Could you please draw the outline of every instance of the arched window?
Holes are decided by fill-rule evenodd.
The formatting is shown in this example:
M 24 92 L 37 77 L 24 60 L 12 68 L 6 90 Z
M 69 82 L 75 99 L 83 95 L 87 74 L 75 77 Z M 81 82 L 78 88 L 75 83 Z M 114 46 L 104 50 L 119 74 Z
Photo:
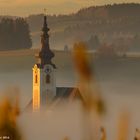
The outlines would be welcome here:
M 38 81 L 38 77 L 39 76 L 35 75 L 35 82 L 37 85 Z
M 50 75 L 48 73 L 46 76 L 46 83 L 49 84 L 50 82 Z

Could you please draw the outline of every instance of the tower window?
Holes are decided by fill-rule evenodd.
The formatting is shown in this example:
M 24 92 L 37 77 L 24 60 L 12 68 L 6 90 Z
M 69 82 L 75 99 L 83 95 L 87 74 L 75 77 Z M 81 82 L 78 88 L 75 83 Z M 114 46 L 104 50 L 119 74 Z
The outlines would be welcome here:
M 38 78 L 36 74 L 35 76 L 35 82 L 37 85 L 38 82 Z
M 46 83 L 49 84 L 50 82 L 50 75 L 47 74 L 46 77 Z

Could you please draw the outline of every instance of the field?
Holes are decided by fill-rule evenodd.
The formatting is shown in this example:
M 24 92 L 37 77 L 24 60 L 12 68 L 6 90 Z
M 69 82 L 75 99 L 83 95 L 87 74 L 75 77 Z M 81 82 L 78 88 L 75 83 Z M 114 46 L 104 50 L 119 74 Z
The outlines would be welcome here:
M 91 64 L 94 69 L 94 74 L 96 78 L 96 84 L 98 84 L 101 92 L 101 95 L 105 103 L 107 109 L 106 114 L 102 120 L 102 125 L 106 128 L 107 132 L 108 139 L 113 139 L 116 133 L 117 129 L 116 125 L 120 114 L 124 109 L 129 111 L 131 115 L 131 121 L 130 119 L 131 127 L 131 131 L 129 139 L 133 139 L 134 135 L 134 131 L 136 127 L 140 127 L 140 115 L 139 111 L 140 101 L 139 103 L 140 95 L 139 93 L 140 89 L 139 82 L 140 84 L 140 58 L 132 56 L 125 58 L 121 58 L 114 60 L 103 60 L 95 59 L 94 53 L 88 53 L 91 60 Z M 36 140 L 42 138 L 57 139 L 57 138 L 61 140 L 68 136 L 69 137 L 74 140 L 80 140 L 82 135 L 81 122 L 81 116 L 78 103 L 71 104 L 67 103 L 61 108 L 57 108 L 51 112 L 47 112 L 41 116 L 41 115 L 29 113 L 25 113 L 20 116 L 19 122 L 22 129 L 28 140 L 32 139 Z M 22 50 L 24 51 L 18 51 L 0 52 L 0 97 L 2 97 L 1 91 L 6 87 L 15 85 L 19 87 L 21 92 L 20 95 L 20 104 L 21 110 L 25 110 L 24 109 L 32 98 L 32 68 L 36 61 L 34 55 L 39 50 L 32 50 L 28 51 Z M 69 87 L 73 86 L 77 86 L 78 81 L 77 76 L 73 63 L 72 57 L 72 53 L 68 52 L 60 51 L 55 51 L 55 57 L 53 60 L 57 67 L 56 78 L 57 86 L 65 86 Z
M 136 76 L 136 75 L 139 76 L 140 66 L 140 58 L 135 55 L 129 54 L 130 57 L 124 58 L 120 58 L 116 60 L 112 61 L 110 60 L 108 61 L 95 59 L 94 53 L 89 53 L 90 58 L 92 62 L 91 66 L 92 65 L 94 66 L 96 74 L 101 78 L 105 77 L 106 78 L 108 79 L 112 77 L 117 78 L 119 77 L 116 75 L 122 75 L 126 77 L 130 77 L 132 78 Z M 13 71 L 13 72 L 25 70 L 30 71 L 36 62 L 35 54 L 40 50 L 35 49 L 37 50 L 28 50 L 14 51 L 10 51 L 0 52 L 0 64 L 1 64 L 0 68 L 0 72 L 6 72 Z M 72 56 L 72 52 L 56 51 L 54 51 L 55 55 L 53 61 L 56 65 L 58 70 L 58 73 L 69 72 L 74 71 Z

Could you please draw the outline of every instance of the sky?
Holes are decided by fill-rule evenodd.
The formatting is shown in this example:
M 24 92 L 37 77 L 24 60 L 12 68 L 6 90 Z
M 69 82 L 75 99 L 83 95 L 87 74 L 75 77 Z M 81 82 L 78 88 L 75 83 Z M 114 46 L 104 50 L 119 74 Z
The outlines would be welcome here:
M 48 14 L 65 14 L 72 13 L 77 11 L 81 8 L 82 8 L 95 5 L 100 5 L 116 3 L 131 2 L 140 3 L 140 0 L 0 0 L 0 15 L 6 15 L 23 16 L 27 16 L 31 14 L 43 13 L 43 9 L 46 8 Z

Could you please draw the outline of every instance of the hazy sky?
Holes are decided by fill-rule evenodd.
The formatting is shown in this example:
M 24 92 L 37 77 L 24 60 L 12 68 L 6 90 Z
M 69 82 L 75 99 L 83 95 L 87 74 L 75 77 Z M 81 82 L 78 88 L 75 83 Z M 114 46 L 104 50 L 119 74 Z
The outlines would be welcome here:
M 26 16 L 29 14 L 42 13 L 44 8 L 46 8 L 48 13 L 51 14 L 63 14 L 75 12 L 79 9 L 83 7 L 85 7 L 93 5 L 100 5 L 113 3 L 132 2 L 140 2 L 140 0 L 0 0 L 0 15 L 11 15 Z

